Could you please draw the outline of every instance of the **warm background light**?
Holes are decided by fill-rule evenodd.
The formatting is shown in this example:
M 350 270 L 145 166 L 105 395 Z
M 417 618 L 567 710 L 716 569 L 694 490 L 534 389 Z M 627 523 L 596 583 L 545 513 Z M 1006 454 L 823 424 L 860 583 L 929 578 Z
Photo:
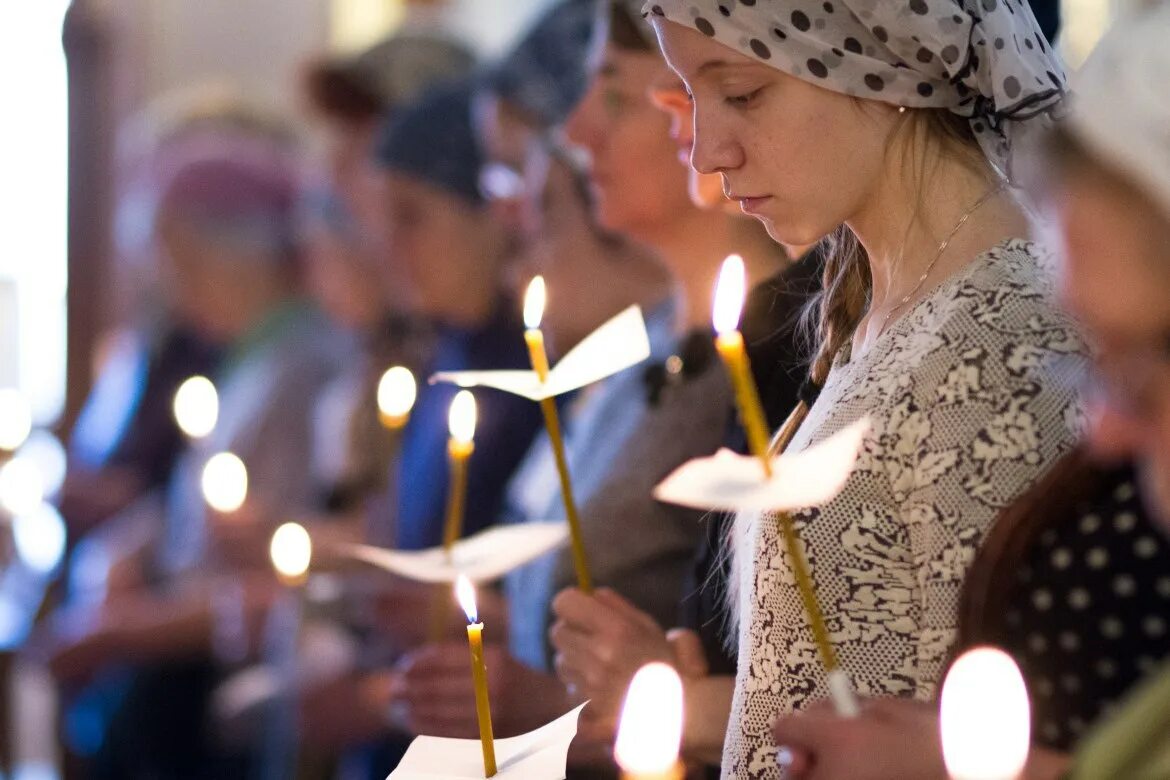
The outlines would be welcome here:
M 470 623 L 476 623 L 478 615 L 475 592 L 471 582 L 466 576 L 461 574 L 457 577 L 455 591 L 458 602 L 465 613 Z
M 203 438 L 212 432 L 217 422 L 219 409 L 218 396 L 215 386 L 208 378 L 201 376 L 192 376 L 183 382 L 176 392 L 173 403 L 174 416 L 181 430 L 188 436 L 195 439 Z
M 536 329 L 540 327 L 544 312 L 547 298 L 546 283 L 542 276 L 538 275 L 533 278 L 528 286 L 525 297 L 523 311 L 523 317 L 526 328 L 531 329 Z
M 45 493 L 43 478 L 35 463 L 28 459 L 18 456 L 0 466 L 0 506 L 14 517 L 36 510 L 44 499 Z
M 30 433 L 32 425 L 32 415 L 30 405 L 22 393 L 12 388 L 0 389 L 0 450 L 14 451 L 25 442 Z
M 734 254 L 724 260 L 719 275 L 715 293 L 713 308 L 713 322 L 716 332 L 720 334 L 728 333 L 738 329 L 744 301 L 746 285 L 744 262 L 741 256 Z
M 470 391 L 462 390 L 454 397 L 449 410 L 449 430 L 451 438 L 462 444 L 467 444 L 473 442 L 477 421 L 477 408 L 474 396 Z
M 226 513 L 236 511 L 246 501 L 248 486 L 248 477 L 246 467 L 239 457 L 229 451 L 215 454 L 207 461 L 202 472 L 202 492 L 207 503 L 215 510 Z
M 377 402 L 380 414 L 384 420 L 403 423 L 411 411 L 417 398 L 417 383 L 411 371 L 403 366 L 394 366 L 387 370 L 380 378 L 377 389 Z
M 655 662 L 642 667 L 633 678 L 623 705 L 614 752 L 617 762 L 625 773 L 633 775 L 661 775 L 669 772 L 677 765 L 683 726 L 683 692 L 681 680 L 673 668 L 666 664 Z
M 278 527 L 274 533 L 270 545 L 270 555 L 274 568 L 282 577 L 293 580 L 304 577 L 310 566 L 312 554 L 312 545 L 310 537 L 305 528 L 297 523 L 289 522 Z
M 941 738 L 946 765 L 952 780 L 1014 780 L 1018 778 L 1026 762 L 1030 741 L 1030 707 L 1025 684 L 1018 668 L 1010 656 L 1000 650 L 985 647 L 968 651 L 957 660 L 947 675 L 941 695 Z

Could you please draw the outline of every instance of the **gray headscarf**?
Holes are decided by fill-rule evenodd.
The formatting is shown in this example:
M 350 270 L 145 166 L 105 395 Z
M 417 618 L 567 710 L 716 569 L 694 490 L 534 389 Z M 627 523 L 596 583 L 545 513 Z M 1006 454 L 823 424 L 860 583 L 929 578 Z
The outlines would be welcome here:
M 1170 216 L 1170 90 L 1170 4 L 1163 4 L 1119 20 L 1100 42 L 1089 60 L 1077 74 L 1068 127 L 1092 152 L 1133 180 L 1159 203 L 1164 213 Z
M 1063 67 L 1041 32 L 1025 0 L 773 0 L 649 0 L 642 11 L 694 28 L 732 49 L 803 80 L 837 92 L 906 107 L 943 108 L 970 119 L 972 130 L 988 158 L 1004 172 L 1009 174 L 1011 150 L 1023 128 L 1041 124 L 1030 120 L 1048 117 L 1058 110 L 1067 88 Z

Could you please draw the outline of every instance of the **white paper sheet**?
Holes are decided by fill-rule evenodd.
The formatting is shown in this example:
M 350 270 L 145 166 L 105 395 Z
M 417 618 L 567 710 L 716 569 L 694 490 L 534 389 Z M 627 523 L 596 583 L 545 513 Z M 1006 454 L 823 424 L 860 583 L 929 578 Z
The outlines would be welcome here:
M 551 369 L 546 383 L 541 384 L 535 372 L 530 370 L 440 372 L 431 377 L 431 382 L 449 382 L 465 388 L 480 386 L 493 388 L 538 401 L 567 393 L 601 380 L 639 363 L 650 357 L 650 345 L 642 313 L 638 306 L 632 306 L 609 320 L 584 339 Z
M 578 717 L 585 704 L 580 706 L 539 729 L 517 737 L 494 740 L 498 780 L 563 780 L 566 776 L 567 754 L 571 743 L 577 732 Z M 400 763 L 387 780 L 483 780 L 484 775 L 481 744 L 479 740 L 450 739 L 421 736 L 414 740 Z
M 700 509 L 729 511 L 790 511 L 820 505 L 836 496 L 851 473 L 870 425 L 868 418 L 863 418 L 817 445 L 799 453 L 780 456 L 772 460 L 772 477 L 766 480 L 762 466 L 757 458 L 722 449 L 713 456 L 692 460 L 677 469 L 655 488 L 654 495 L 660 501 Z
M 350 555 L 399 576 L 424 583 L 453 583 L 461 572 L 475 583 L 490 582 L 564 544 L 568 537 L 568 525 L 563 522 L 534 522 L 496 526 L 456 542 L 449 555 L 440 547 L 417 551 L 390 550 L 366 545 L 348 545 L 347 550 Z

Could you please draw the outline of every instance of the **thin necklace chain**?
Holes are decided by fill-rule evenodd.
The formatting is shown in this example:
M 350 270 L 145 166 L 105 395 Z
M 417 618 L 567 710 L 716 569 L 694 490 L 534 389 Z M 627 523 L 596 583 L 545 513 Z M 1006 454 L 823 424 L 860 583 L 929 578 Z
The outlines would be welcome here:
M 935 255 L 913 287 L 896 305 L 887 311 L 881 323 L 879 334 L 884 331 L 894 313 L 898 311 L 909 302 L 914 295 L 921 289 L 927 278 L 942 256 L 952 239 L 974 213 L 989 200 L 1006 188 L 1007 183 L 1002 181 L 987 192 L 969 209 L 960 217 L 944 240 L 940 244 Z

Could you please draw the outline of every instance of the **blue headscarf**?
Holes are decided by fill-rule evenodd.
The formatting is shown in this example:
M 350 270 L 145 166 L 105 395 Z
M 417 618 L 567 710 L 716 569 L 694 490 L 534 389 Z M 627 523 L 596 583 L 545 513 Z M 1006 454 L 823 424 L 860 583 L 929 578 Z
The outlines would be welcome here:
M 473 132 L 471 120 L 471 82 L 465 80 L 428 91 L 413 102 L 397 110 L 382 130 L 376 145 L 375 157 L 382 168 L 417 179 L 440 188 L 463 199 L 474 206 L 482 205 L 483 199 L 478 186 L 479 171 L 483 161 Z
M 545 127 L 553 127 L 562 123 L 585 92 L 589 82 L 591 56 L 600 46 L 604 38 L 604 17 L 599 0 L 562 0 L 551 7 L 528 31 L 514 49 L 486 73 L 485 84 L 488 90 L 522 110 Z

